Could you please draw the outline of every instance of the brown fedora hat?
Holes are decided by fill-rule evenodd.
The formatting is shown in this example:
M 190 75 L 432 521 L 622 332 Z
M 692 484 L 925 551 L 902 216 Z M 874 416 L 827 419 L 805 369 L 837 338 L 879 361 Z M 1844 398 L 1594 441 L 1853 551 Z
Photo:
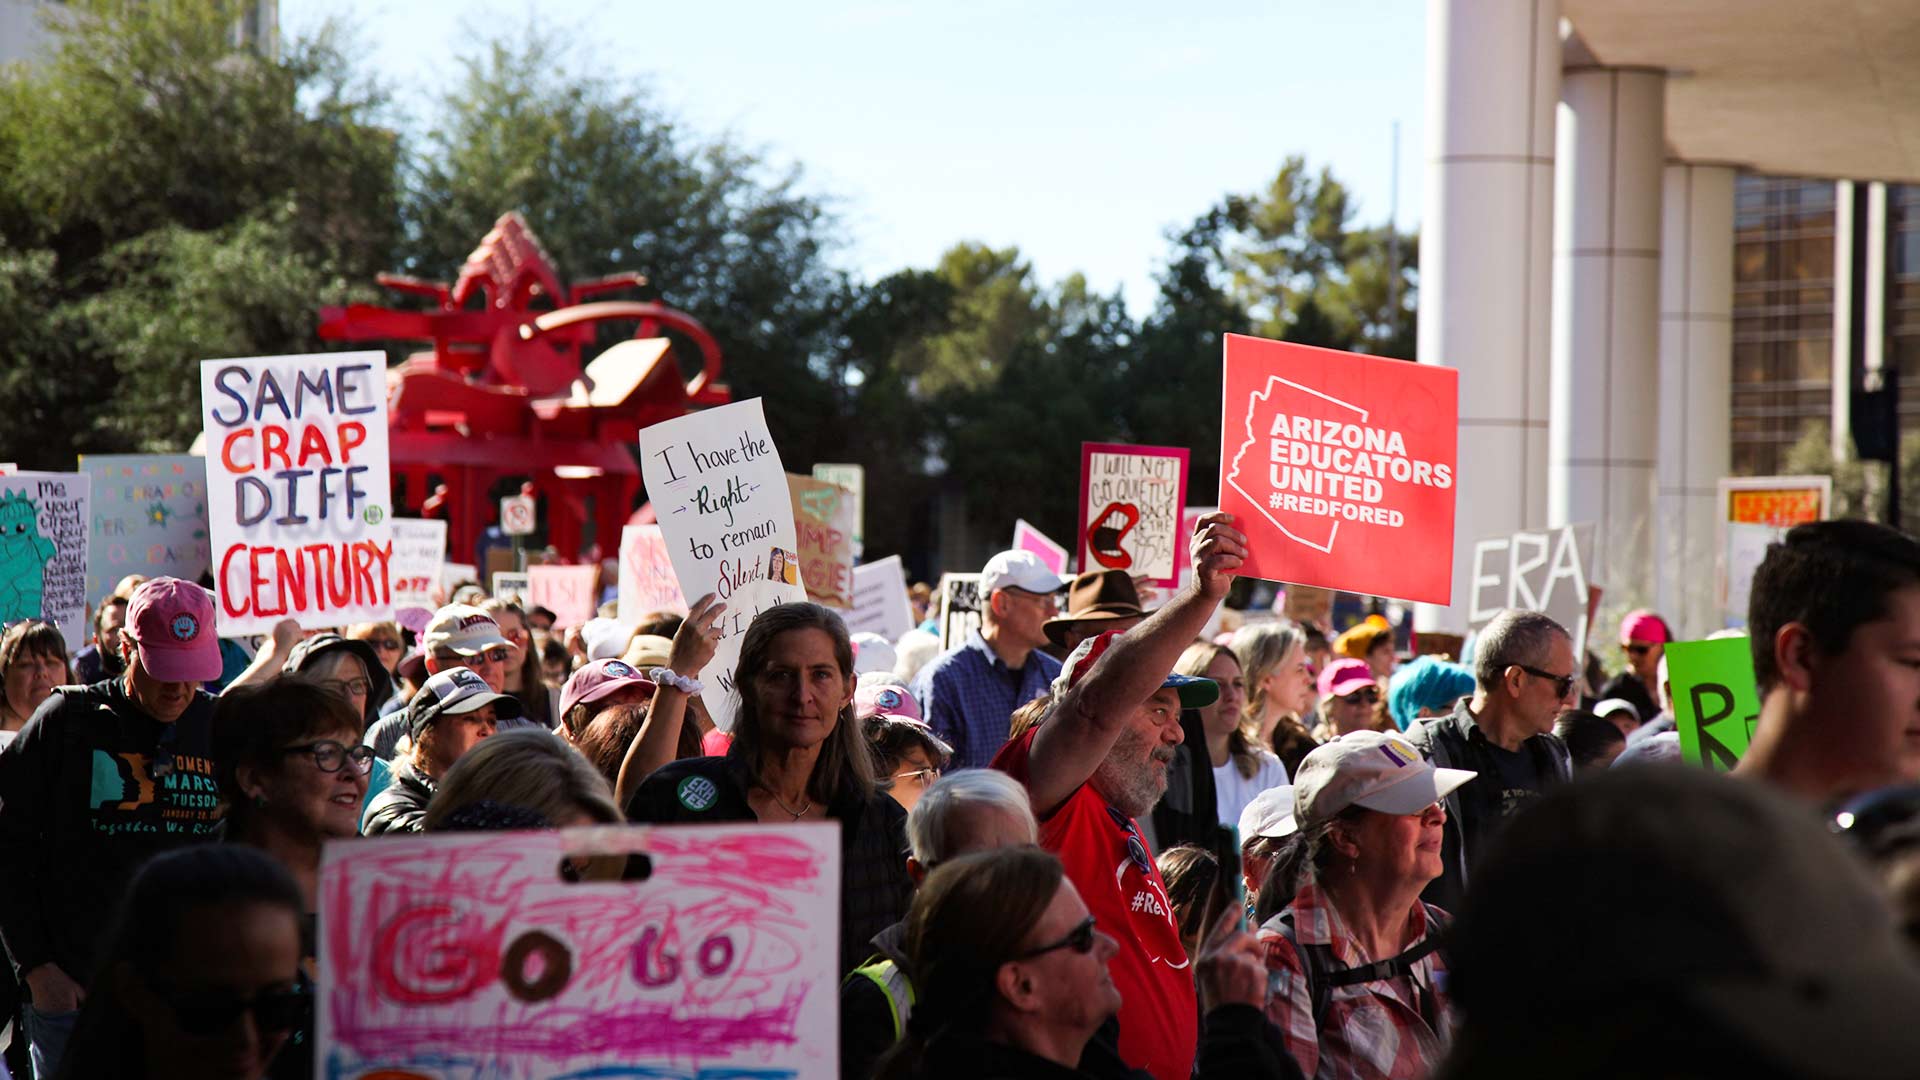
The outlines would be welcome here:
M 1069 589 L 1065 611 L 1044 623 L 1045 634 L 1057 646 L 1064 646 L 1064 632 L 1071 625 L 1083 622 L 1098 622 L 1145 616 L 1137 590 L 1131 577 L 1122 569 L 1082 573 L 1074 579 Z

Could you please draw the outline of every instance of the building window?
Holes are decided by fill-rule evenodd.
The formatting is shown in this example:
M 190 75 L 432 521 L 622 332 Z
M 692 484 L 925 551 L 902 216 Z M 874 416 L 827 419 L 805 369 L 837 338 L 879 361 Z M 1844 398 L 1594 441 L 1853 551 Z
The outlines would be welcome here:
M 1733 327 L 1732 464 L 1737 475 L 1765 475 L 1781 471 L 1787 451 L 1814 424 L 1828 421 L 1831 414 L 1831 362 L 1833 329 L 1835 196 L 1833 183 L 1742 174 L 1736 181 Z M 1920 274 L 1914 278 L 1916 350 L 1920 352 Z M 1920 203 L 1915 206 L 1916 228 L 1920 228 Z

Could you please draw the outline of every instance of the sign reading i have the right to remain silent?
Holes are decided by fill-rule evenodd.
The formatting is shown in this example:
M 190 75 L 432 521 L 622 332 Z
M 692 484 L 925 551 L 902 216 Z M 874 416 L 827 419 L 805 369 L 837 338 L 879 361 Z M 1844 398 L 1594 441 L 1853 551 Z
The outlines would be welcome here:
M 1392 360 L 1237 335 L 1226 335 L 1219 501 L 1248 539 L 1250 553 L 1240 572 L 1249 576 L 1434 604 L 1450 604 L 1454 537 L 1458 371 L 1436 365 Z

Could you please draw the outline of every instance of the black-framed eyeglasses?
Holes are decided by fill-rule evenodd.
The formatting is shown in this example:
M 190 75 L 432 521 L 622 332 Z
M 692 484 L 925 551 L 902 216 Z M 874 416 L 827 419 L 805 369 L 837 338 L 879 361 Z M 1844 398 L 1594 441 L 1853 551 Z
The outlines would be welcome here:
M 320 740 L 311 743 L 283 748 L 280 753 L 309 755 L 318 769 L 326 773 L 338 773 L 350 759 L 358 773 L 367 774 L 371 771 L 372 762 L 376 754 L 374 748 L 361 744 L 349 747 L 335 740 Z
M 297 986 L 263 991 L 251 997 L 220 993 L 183 995 L 164 983 L 155 983 L 155 987 L 166 1000 L 181 1030 L 189 1035 L 208 1036 L 229 1030 L 244 1013 L 251 1012 L 258 1030 L 274 1033 L 292 1031 L 308 1022 L 312 1013 L 312 995 Z
M 1524 665 L 1515 665 L 1527 674 L 1542 679 L 1556 683 L 1557 697 L 1564 698 L 1570 693 L 1576 678 L 1574 674 L 1559 675 Z
M 1028 959 L 1064 948 L 1069 948 L 1082 955 L 1092 952 L 1095 942 L 1096 917 L 1090 915 L 1065 936 L 1056 941 L 1016 954 L 1015 959 Z
M 337 679 L 322 680 L 321 685 L 338 693 L 352 695 L 363 695 L 369 692 L 372 685 L 371 680 L 365 677 L 355 677 L 343 680 Z

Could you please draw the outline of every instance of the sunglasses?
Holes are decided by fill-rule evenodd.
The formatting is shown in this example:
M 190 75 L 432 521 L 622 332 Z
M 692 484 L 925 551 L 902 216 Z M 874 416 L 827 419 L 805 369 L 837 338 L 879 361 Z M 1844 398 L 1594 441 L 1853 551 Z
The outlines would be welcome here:
M 510 661 L 512 654 L 510 650 L 502 647 L 497 647 L 476 655 L 473 660 L 483 660 L 488 663 L 505 664 Z
M 290 755 L 297 754 L 310 755 L 316 767 L 324 773 L 338 773 L 350 759 L 357 772 L 364 775 L 370 773 L 372 761 L 376 755 L 374 748 L 362 744 L 349 747 L 335 740 L 321 740 L 316 742 L 283 748 L 281 753 Z
M 1151 875 L 1153 864 L 1132 820 L 1116 808 L 1108 807 L 1107 811 L 1111 820 L 1127 834 L 1127 845 L 1128 858 L 1135 868 L 1143 874 Z
M 311 995 L 297 988 L 265 991 L 251 998 L 223 995 L 197 996 L 177 996 L 158 986 L 164 995 L 180 1029 L 189 1035 L 208 1036 L 229 1030 L 243 1014 L 250 1012 L 259 1031 L 274 1033 L 292 1031 L 308 1022 L 312 1016 Z
M 375 638 L 377 639 L 369 639 L 369 644 L 378 651 L 399 651 L 404 648 L 401 642 L 393 639 Z
M 1575 674 L 1558 675 L 1524 665 L 1515 665 L 1528 675 L 1555 683 L 1557 696 L 1563 698 L 1570 693 L 1576 678 Z
M 1379 693 L 1377 687 L 1367 687 L 1342 696 L 1341 700 L 1349 703 L 1374 704 L 1379 701 Z
M 1070 932 L 1059 940 L 1017 954 L 1014 959 L 1028 959 L 1066 948 L 1083 955 L 1091 952 L 1096 940 L 1095 935 L 1096 919 L 1092 916 L 1088 916 Z
M 1652 645 L 1645 643 L 1631 643 L 1623 645 L 1624 651 L 1633 656 L 1638 657 L 1648 654 L 1652 649 Z

